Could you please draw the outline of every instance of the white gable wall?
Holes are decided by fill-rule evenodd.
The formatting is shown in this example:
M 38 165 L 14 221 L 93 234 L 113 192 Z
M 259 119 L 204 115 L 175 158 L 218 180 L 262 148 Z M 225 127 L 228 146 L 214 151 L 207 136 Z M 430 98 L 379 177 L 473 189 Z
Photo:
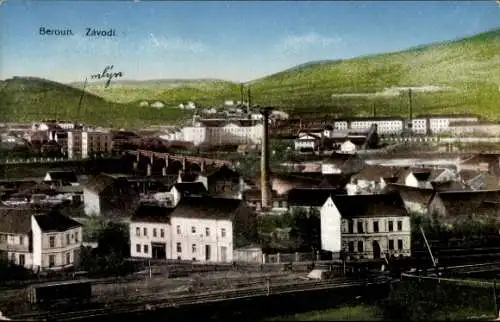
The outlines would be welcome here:
M 320 210 L 321 222 L 321 246 L 322 250 L 334 252 L 340 252 L 341 248 L 341 216 L 338 210 L 334 204 L 332 199 L 330 196 Z

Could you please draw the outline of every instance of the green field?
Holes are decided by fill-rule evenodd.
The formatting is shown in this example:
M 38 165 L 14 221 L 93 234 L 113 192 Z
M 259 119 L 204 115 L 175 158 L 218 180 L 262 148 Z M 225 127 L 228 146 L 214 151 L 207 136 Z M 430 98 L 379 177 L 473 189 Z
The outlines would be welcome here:
M 467 38 L 436 44 L 425 45 L 399 52 L 375 55 L 345 60 L 312 62 L 260 79 L 249 82 L 253 104 L 276 106 L 297 115 L 313 114 L 317 116 L 368 116 L 375 110 L 377 115 L 408 115 L 408 96 L 404 91 L 397 95 L 379 95 L 391 87 L 424 86 L 446 87 L 447 91 L 423 92 L 413 91 L 413 114 L 440 114 L 473 113 L 489 120 L 500 121 L 500 28 Z M 190 113 L 174 108 L 181 103 L 193 101 L 202 107 L 220 106 L 227 99 L 240 100 L 240 85 L 222 80 L 179 80 L 117 81 L 107 88 L 93 82 L 87 89 L 90 94 L 85 96 L 82 109 L 78 112 L 81 84 L 64 85 L 38 79 L 20 78 L 0 82 L 0 111 L 5 120 L 18 120 L 35 119 L 35 115 L 52 115 L 61 118 L 74 118 L 79 115 L 82 120 L 97 124 L 123 126 L 172 123 L 188 118 Z M 137 106 L 140 100 L 160 100 L 170 108 L 157 109 Z

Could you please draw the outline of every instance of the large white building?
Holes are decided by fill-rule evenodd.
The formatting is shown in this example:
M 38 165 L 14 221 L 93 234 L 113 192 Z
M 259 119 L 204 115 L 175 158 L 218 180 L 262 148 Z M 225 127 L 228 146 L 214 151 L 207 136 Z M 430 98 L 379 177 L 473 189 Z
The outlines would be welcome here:
M 321 241 L 322 249 L 337 254 L 343 251 L 352 258 L 381 258 L 385 256 L 411 256 L 411 236 L 410 217 L 401 198 L 397 192 L 377 195 L 358 195 L 329 197 L 320 210 L 321 218 Z
M 225 121 L 221 121 L 205 122 L 198 122 L 191 126 L 185 127 L 181 130 L 182 134 L 182 140 L 185 141 L 191 142 L 195 145 L 199 145 L 203 143 L 208 143 L 216 145 L 231 144 L 259 144 L 262 137 L 263 125 L 254 121 L 246 120 L 237 120 Z
M 30 269 L 36 270 L 59 269 L 70 267 L 78 261 L 79 251 L 82 241 L 82 228 L 81 224 L 73 220 L 54 211 L 43 213 L 34 213 L 32 209 L 28 208 L 4 208 L 0 210 L 0 256 L 12 263 Z
M 255 218 L 242 200 L 201 197 L 183 197 L 175 208 L 164 208 L 157 205 L 141 205 L 131 220 L 130 224 L 131 256 L 139 258 L 168 259 L 192 260 L 207 262 L 233 262 L 233 250 L 238 242 L 244 239 L 255 230 Z

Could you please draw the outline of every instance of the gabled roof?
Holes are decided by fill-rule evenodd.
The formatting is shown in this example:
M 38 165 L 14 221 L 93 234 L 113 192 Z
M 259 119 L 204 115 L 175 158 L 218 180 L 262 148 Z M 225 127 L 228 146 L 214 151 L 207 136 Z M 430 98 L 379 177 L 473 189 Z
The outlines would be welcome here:
M 139 222 L 162 223 L 170 223 L 170 215 L 174 209 L 165 207 L 155 204 L 151 204 L 141 203 L 134 213 L 131 218 L 131 222 Z
M 260 201 L 262 197 L 262 193 L 260 189 L 250 189 L 243 192 L 243 200 L 250 201 Z M 277 200 L 281 200 L 285 198 L 282 196 L 278 196 L 276 192 L 276 191 L 273 190 L 272 193 L 272 197 L 273 201 L 279 199 Z
M 31 230 L 31 221 L 32 209 L 23 207 L 19 208 L 15 208 L 0 208 L 0 232 L 4 233 L 23 234 L 28 234 Z
M 34 217 L 35 220 L 43 232 L 61 232 L 83 226 L 80 223 L 68 217 L 61 214 L 57 211 L 53 211 L 43 214 L 35 214 Z
M 481 205 L 485 201 L 500 201 L 500 190 L 484 190 L 472 191 L 442 191 L 437 193 L 437 197 L 439 197 L 443 204 L 446 210 L 447 214 L 451 216 L 456 215 L 469 213 Z
M 183 197 L 177 206 L 171 214 L 171 217 L 214 219 L 232 219 L 233 216 L 242 204 L 242 201 L 237 199 L 216 198 L 206 197 Z
M 471 170 L 463 169 L 458 172 L 459 178 L 465 182 L 467 182 L 481 175 L 482 171 L 475 170 Z
M 431 182 L 432 188 L 436 191 L 458 191 L 465 190 L 465 186 L 461 183 L 457 181 L 445 181 L 443 182 Z
M 408 202 L 412 202 L 422 204 L 427 206 L 432 198 L 435 192 L 433 189 L 429 189 L 416 187 L 406 186 L 408 185 L 393 183 L 391 183 L 386 186 L 385 191 L 390 192 L 398 192 L 403 200 L 403 201 Z
M 321 207 L 330 196 L 344 195 L 346 192 L 344 188 L 330 189 L 304 188 L 295 188 L 288 191 L 287 199 L 289 207 L 290 206 L 317 207 Z
M 53 181 L 65 181 L 73 183 L 77 183 L 78 179 L 75 173 L 70 171 L 50 171 L 46 173 L 50 175 L 50 176 Z
M 333 197 L 333 202 L 343 218 L 358 217 L 372 217 L 403 216 L 407 216 L 408 214 L 400 195 L 396 192 L 384 194 L 349 195 Z
M 500 155 L 491 153 L 491 154 L 487 153 L 483 154 L 483 153 L 479 154 L 476 154 L 471 156 L 467 156 L 460 159 L 459 163 L 462 164 L 471 164 L 469 165 L 475 164 L 486 163 L 490 164 L 497 163 L 500 157 Z
M 394 167 L 377 165 L 366 165 L 361 171 L 356 174 L 352 176 L 352 179 L 372 181 L 378 181 L 382 178 L 392 178 L 399 177 L 402 169 L 398 167 Z
M 110 186 L 114 183 L 115 179 L 107 175 L 101 174 L 100 174 L 91 179 L 85 186 L 85 188 L 96 193 L 100 193 Z
M 191 195 L 198 195 L 207 193 L 207 191 L 203 183 L 199 182 L 184 182 L 182 183 L 176 183 L 174 186 L 176 190 L 180 193 L 184 195 L 186 194 Z

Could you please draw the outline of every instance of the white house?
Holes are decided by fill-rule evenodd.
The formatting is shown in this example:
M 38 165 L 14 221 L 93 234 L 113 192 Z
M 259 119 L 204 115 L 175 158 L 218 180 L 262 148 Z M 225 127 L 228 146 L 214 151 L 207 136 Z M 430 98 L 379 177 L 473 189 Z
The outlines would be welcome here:
M 329 197 L 320 209 L 321 221 L 321 241 L 322 249 L 336 254 L 343 250 L 350 258 L 380 258 L 386 256 L 411 256 L 411 235 L 410 218 L 402 200 L 397 192 L 378 195 L 362 195 Z
M 248 241 L 248 236 L 256 231 L 255 219 L 242 200 L 201 197 L 183 197 L 173 210 L 161 209 L 142 211 L 142 216 L 138 214 L 134 216 L 130 225 L 131 253 L 133 257 L 191 260 L 206 262 L 233 262 L 233 250 L 238 243 Z
M 347 140 L 341 144 L 340 147 L 340 151 L 344 153 L 352 153 L 356 152 L 357 149 L 355 144 L 350 141 L 351 140 Z
M 298 138 L 294 140 L 294 147 L 296 151 L 299 151 L 303 149 L 310 149 L 315 150 L 319 143 L 320 137 L 314 134 L 313 134 L 302 132 L 303 133 L 299 133 L 299 137 Z
M 5 209 L 0 209 L 0 257 L 4 257 L 13 263 L 31 269 L 36 270 L 59 269 L 73 266 L 78 261 L 79 251 L 82 241 L 82 225 L 68 217 L 62 215 L 56 211 L 52 211 L 43 213 L 36 213 L 29 208 L 15 208 Z
M 151 107 L 155 108 L 160 109 L 164 107 L 164 103 L 160 102 L 161 101 L 157 101 L 153 103 L 152 102 Z

